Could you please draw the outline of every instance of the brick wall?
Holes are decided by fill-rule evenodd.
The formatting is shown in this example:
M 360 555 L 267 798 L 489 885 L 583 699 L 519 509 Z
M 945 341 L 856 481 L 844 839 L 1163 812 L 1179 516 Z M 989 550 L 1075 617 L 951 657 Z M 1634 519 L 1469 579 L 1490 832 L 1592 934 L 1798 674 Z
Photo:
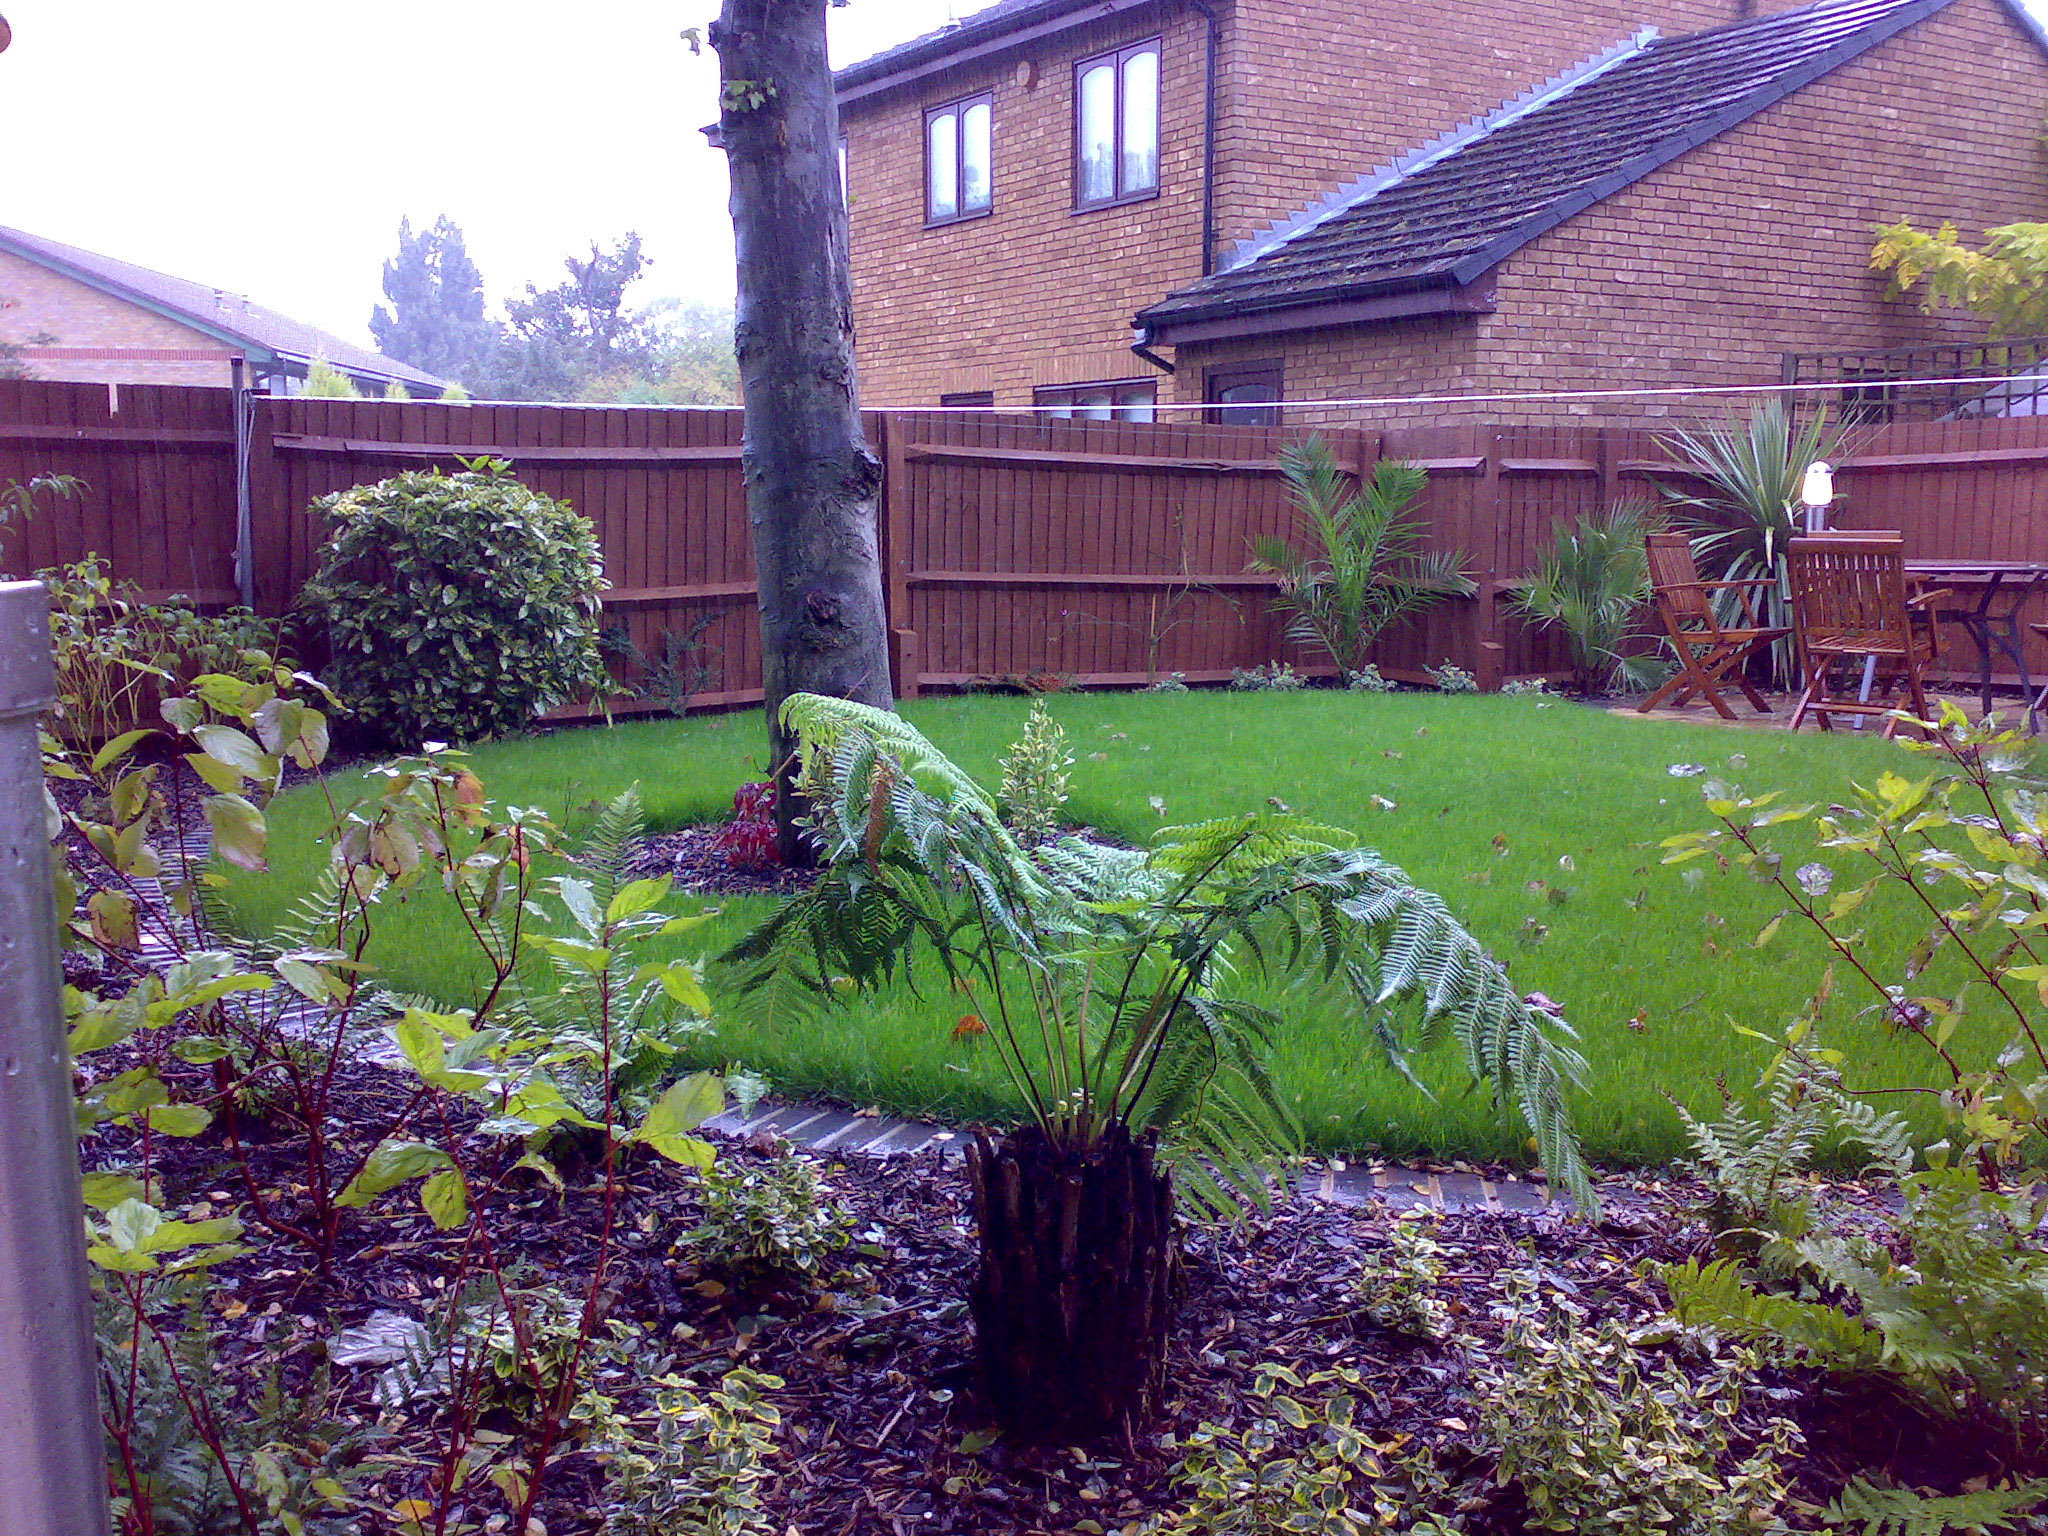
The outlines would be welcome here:
M 878 406 L 932 405 L 945 393 L 992 390 L 1001 406 L 1029 405 L 1034 386 L 1148 376 L 1149 366 L 1129 353 L 1131 315 L 1200 274 L 1202 137 L 1206 22 L 1180 0 L 1166 0 L 1127 19 L 1071 30 L 1038 44 L 855 103 L 846 112 L 856 321 L 865 403 Z M 1217 0 L 1225 21 L 1218 80 L 1217 250 L 1571 66 L 1649 25 L 1680 32 L 1730 21 L 1745 9 L 1783 9 L 1793 0 L 1255 0 Z M 1155 34 L 1163 38 L 1162 194 L 1155 202 L 1076 215 L 1070 210 L 1074 62 Z M 923 109 L 986 90 L 994 93 L 994 211 L 986 218 L 928 230 L 923 217 Z
M 1067 33 L 1044 50 L 938 76 L 849 109 L 846 120 L 855 312 L 865 405 L 932 405 L 945 393 L 993 389 L 999 404 L 1029 404 L 1033 386 L 1147 376 L 1154 371 L 1130 352 L 1130 316 L 1157 296 L 1199 275 L 1204 24 L 1176 4 Z M 1162 37 L 1161 195 L 1155 200 L 1079 214 L 1072 212 L 1073 64 L 1084 57 L 1156 35 Z M 922 109 L 985 90 L 994 92 L 993 212 L 984 218 L 932 229 L 924 228 Z
M 1981 335 L 1967 317 L 1923 317 L 1915 305 L 1888 301 L 1866 265 L 1877 226 L 1910 216 L 1924 227 L 1953 216 L 1967 236 L 2048 210 L 2048 167 L 2038 142 L 2048 93 L 2048 59 L 1998 0 L 1962 0 L 1536 240 L 1498 269 L 1495 314 L 1180 349 L 1176 398 L 1198 400 L 1202 367 L 1251 357 L 1284 356 L 1288 397 L 1307 401 L 1402 393 L 1774 382 L 1783 352 L 1915 345 Z M 1682 416 L 1702 406 L 1585 404 L 1471 408 L 1487 421 Z M 1458 419 L 1434 407 L 1372 416 L 1400 422 Z
M 54 336 L 57 349 L 114 349 L 227 352 L 218 339 L 7 252 L 0 252 L 0 341 L 27 345 L 36 336 Z M 229 383 L 230 368 L 225 359 L 72 358 L 38 355 L 33 348 L 24 360 L 32 377 L 57 381 L 221 385 Z

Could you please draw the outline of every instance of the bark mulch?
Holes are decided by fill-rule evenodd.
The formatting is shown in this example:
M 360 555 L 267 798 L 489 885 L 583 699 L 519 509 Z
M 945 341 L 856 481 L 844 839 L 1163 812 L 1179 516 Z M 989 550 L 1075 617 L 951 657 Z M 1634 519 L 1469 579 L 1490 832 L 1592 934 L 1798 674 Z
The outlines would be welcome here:
M 681 1239 L 699 1220 L 696 1175 L 648 1157 L 628 1165 L 616 1221 L 623 1238 L 605 1291 L 607 1314 L 641 1329 L 632 1372 L 678 1371 L 706 1388 L 729 1366 L 742 1363 L 787 1381 L 771 1398 L 784 1415 L 770 1505 L 778 1530 L 820 1536 L 1116 1531 L 1176 1504 L 1168 1437 L 1184 1436 L 1206 1421 L 1244 1422 L 1253 1369 L 1270 1360 L 1309 1370 L 1349 1364 L 1368 1382 L 1363 1418 L 1377 1440 L 1399 1435 L 1435 1448 L 1450 1468 L 1475 1470 L 1468 1353 L 1379 1331 L 1361 1319 L 1350 1290 L 1355 1267 L 1399 1218 L 1383 1205 L 1342 1206 L 1302 1196 L 1236 1229 L 1194 1229 L 1187 1235 L 1184 1308 L 1171 1347 L 1167 1406 L 1159 1423 L 1088 1451 L 983 1442 L 990 1422 L 978 1394 L 965 1295 L 975 1255 L 967 1177 L 958 1164 L 927 1153 L 828 1165 L 831 1188 L 853 1215 L 854 1241 L 818 1287 L 749 1293 L 695 1267 Z M 352 1218 L 325 1274 L 300 1250 L 273 1238 L 216 1271 L 207 1310 L 227 1378 L 252 1401 L 276 1364 L 289 1391 L 312 1391 L 331 1337 L 382 1309 L 425 1317 L 444 1307 L 464 1235 L 436 1232 L 405 1193 Z M 1623 1191 L 1617 1219 L 1594 1227 L 1561 1215 L 1448 1214 L 1438 1230 L 1453 1253 L 1444 1292 L 1462 1329 L 1497 1341 L 1505 1274 L 1530 1270 L 1593 1314 L 1645 1322 L 1660 1313 L 1661 1292 L 1639 1267 L 1705 1252 L 1706 1234 L 1687 1215 L 1693 1192 L 1679 1182 L 1649 1181 Z M 584 1167 L 558 1192 L 538 1180 L 508 1186 L 488 1211 L 490 1241 L 531 1282 L 583 1294 L 595 1254 L 602 1181 Z M 1776 1373 L 1750 1413 L 1795 1415 L 1811 1437 L 1798 1477 L 1801 1497 L 1823 1504 L 1873 1448 L 1929 1442 L 1909 1416 L 1798 1373 Z M 241 1184 L 217 1132 L 163 1148 L 168 1203 L 198 1215 L 235 1209 Z M 384 1421 L 378 1453 L 418 1459 L 384 1477 L 385 1504 L 422 1494 L 440 1442 L 442 1411 L 430 1403 Z M 603 1471 L 592 1454 L 573 1451 L 557 1463 L 542 1516 L 549 1536 L 596 1531 Z M 410 1085 L 377 1067 L 345 1067 L 350 1124 L 370 1136 Z M 304 1168 L 288 1138 L 249 1148 L 258 1184 L 290 1195 Z M 370 1395 L 376 1368 L 333 1369 L 334 1407 L 364 1426 L 380 1421 Z M 771 1155 L 766 1137 L 726 1140 L 719 1156 L 743 1164 Z M 1520 1531 L 1511 1498 L 1499 1492 L 1483 1530 Z M 89 1162 L 118 1162 L 125 1150 L 109 1132 L 87 1147 Z M 1852 1191 L 1837 1220 L 1863 1221 L 1874 1207 Z M 469 1514 L 484 1520 L 498 1507 L 481 1479 Z M 1951 1458 L 1935 1472 L 1944 1484 L 1969 1473 Z M 621 1392 L 629 1377 L 600 1376 L 606 1391 Z

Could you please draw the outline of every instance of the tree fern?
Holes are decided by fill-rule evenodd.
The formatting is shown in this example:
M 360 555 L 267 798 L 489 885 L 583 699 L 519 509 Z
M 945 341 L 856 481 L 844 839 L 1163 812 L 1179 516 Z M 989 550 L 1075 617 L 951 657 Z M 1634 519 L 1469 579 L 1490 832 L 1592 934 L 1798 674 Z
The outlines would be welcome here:
M 1341 830 L 1266 811 L 1163 829 L 1146 852 L 1101 848 L 1069 837 L 1028 851 L 1005 829 L 984 790 L 902 719 L 848 702 L 798 694 L 783 715 L 799 737 L 825 875 L 728 951 L 748 992 L 830 999 L 841 984 L 869 990 L 907 975 L 920 955 L 950 984 L 976 986 L 990 1039 L 1032 1116 L 1054 1145 L 1088 1145 L 1117 1125 L 1152 1131 L 1204 1161 L 1204 1179 L 1253 1197 L 1298 1135 L 1266 1072 L 1273 1038 L 1286 1022 L 1235 994 L 1248 972 L 1302 970 L 1345 979 L 1357 997 L 1360 1038 L 1408 1069 L 1408 1057 L 1439 1041 L 1455 1040 L 1473 1076 L 1486 1079 L 1527 1124 L 1549 1175 L 1582 1202 L 1592 1193 L 1564 1101 L 1583 1064 L 1560 1021 L 1524 1002 L 1497 963 L 1434 896 Z
M 1861 1526 L 1862 1536 L 1985 1536 L 2014 1529 L 2028 1516 L 2048 1512 L 2048 1478 L 2010 1487 L 1993 1487 L 1957 1495 L 1937 1496 L 1909 1488 L 1875 1483 L 1860 1477 L 1852 1480 L 1823 1515 L 1831 1527 Z

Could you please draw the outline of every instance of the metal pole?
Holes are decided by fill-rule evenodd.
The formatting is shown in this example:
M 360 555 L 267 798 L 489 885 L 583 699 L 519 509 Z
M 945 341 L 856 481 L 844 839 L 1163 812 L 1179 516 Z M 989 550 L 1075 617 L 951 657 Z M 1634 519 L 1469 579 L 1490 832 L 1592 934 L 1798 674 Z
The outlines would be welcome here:
M 108 1529 L 105 1462 L 95 1383 L 95 1359 L 70 1067 L 64 1037 L 54 892 L 42 788 L 37 716 L 53 702 L 54 682 L 45 590 L 39 582 L 0 583 L 0 1531 L 7 1536 L 104 1536 Z
M 231 360 L 231 382 L 230 397 L 233 414 L 236 506 L 235 575 L 240 602 L 245 607 L 254 609 L 256 597 L 250 470 L 251 432 L 251 403 L 245 357 L 238 355 Z

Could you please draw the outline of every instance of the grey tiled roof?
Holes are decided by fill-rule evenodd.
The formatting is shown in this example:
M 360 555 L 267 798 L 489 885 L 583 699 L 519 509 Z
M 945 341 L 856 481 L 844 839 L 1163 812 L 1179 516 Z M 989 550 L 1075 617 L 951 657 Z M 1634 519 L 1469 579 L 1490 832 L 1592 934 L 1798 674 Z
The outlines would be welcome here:
M 446 380 L 223 291 L 15 229 L 0 227 L 0 247 L 99 287 L 168 312 L 199 328 L 251 347 L 299 362 L 320 358 L 345 372 L 441 388 Z
M 911 68 L 1017 28 L 1084 8 L 1091 0 L 996 0 L 996 3 L 936 31 L 928 33 L 848 66 L 835 73 L 835 84 L 845 91 L 907 68 Z
M 1227 256 L 1221 269 L 1139 314 L 1139 327 L 1249 314 L 1471 282 L 1534 238 L 1941 9 L 1953 0 L 1822 0 L 1810 6 L 1676 38 L 1643 33 L 1520 100 L 1373 174 Z

